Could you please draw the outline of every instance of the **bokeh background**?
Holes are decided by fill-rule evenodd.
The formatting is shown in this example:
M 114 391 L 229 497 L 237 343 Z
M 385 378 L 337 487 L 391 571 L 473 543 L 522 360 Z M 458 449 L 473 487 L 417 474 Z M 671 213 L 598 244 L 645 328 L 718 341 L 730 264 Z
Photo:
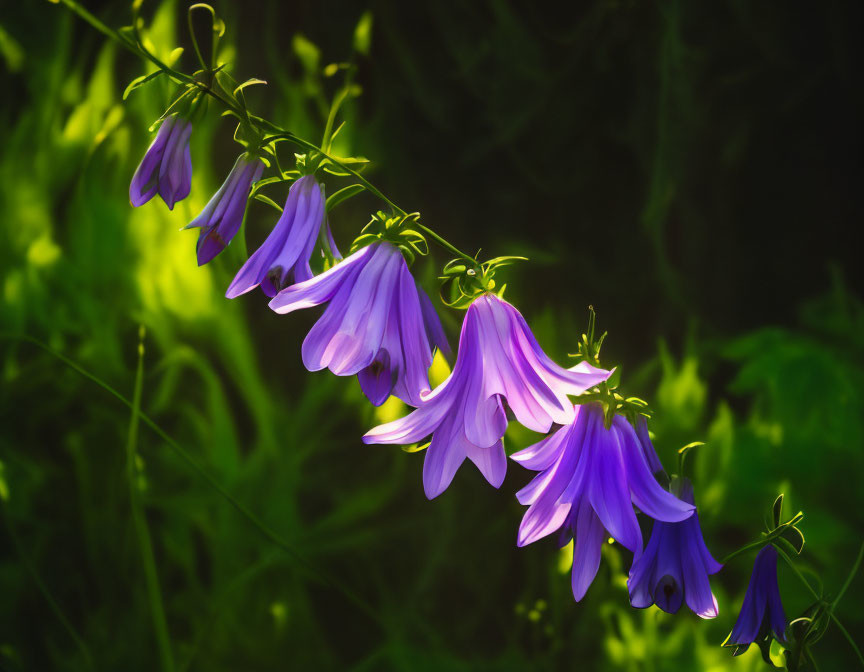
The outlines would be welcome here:
M 135 385 L 139 324 L 146 328 L 141 407 L 214 480 L 295 549 L 294 556 L 273 543 L 149 426 L 138 428 L 134 486 L 146 513 L 176 670 L 767 670 L 755 647 L 737 660 L 720 647 L 738 612 L 754 556 L 740 556 L 712 581 L 721 612 L 715 621 L 629 608 L 624 580 L 631 558 L 617 544 L 607 546 L 597 579 L 582 604 L 573 603 L 566 560 L 551 539 L 520 550 L 514 546 L 521 509 L 512 495 L 531 475 L 513 463 L 500 492 L 488 487 L 473 466 L 464 467 L 445 496 L 426 502 L 421 485 L 422 455 L 359 442 L 364 429 L 401 411 L 395 404 L 372 410 L 354 380 L 303 371 L 298 349 L 316 314 L 274 315 L 259 294 L 227 302 L 223 291 L 244 258 L 240 241 L 205 269 L 195 266 L 195 232 L 177 232 L 197 214 L 233 163 L 232 125 L 214 109 L 193 133 L 193 193 L 171 213 L 157 200 L 135 211 L 128 204 L 129 180 L 174 89 L 160 81 L 121 100 L 124 88 L 147 67 L 58 5 L 6 2 L 0 15 L 0 376 L 0 670 L 152 670 L 161 667 L 126 477 L 130 408 L 23 335 L 37 339 L 131 399 Z M 239 80 L 257 76 L 270 84 L 248 90 L 253 109 L 316 141 L 335 82 L 320 75 L 325 65 L 350 58 L 354 28 L 364 11 L 372 14 L 371 52 L 355 55 L 362 94 L 347 106 L 339 150 L 372 158 L 367 175 L 403 206 L 464 249 L 532 258 L 507 272 L 508 298 L 521 308 L 546 350 L 562 363 L 574 351 L 592 303 L 608 336 L 604 363 L 621 367 L 623 390 L 649 399 L 660 459 L 673 470 L 677 447 L 702 439 L 690 462 L 707 543 L 718 558 L 758 536 L 775 495 L 785 492 L 787 512 L 805 511 L 802 569 L 830 595 L 842 585 L 864 536 L 864 323 L 859 228 L 864 223 L 860 3 L 594 1 L 555 7 L 497 0 L 418 2 L 214 2 L 228 26 L 222 54 Z M 187 47 L 178 65 L 194 70 L 185 24 L 186 3 L 151 0 L 143 4 L 152 48 L 165 57 L 178 45 Z M 331 223 L 343 251 L 378 203 L 363 195 L 335 210 Z M 813 651 L 822 670 L 854 669 L 853 652 L 834 626 Z M 864 578 L 858 577 L 836 611 L 854 637 L 864 640 Z M 779 578 L 788 615 L 796 618 L 812 600 L 782 562 Z M 265 205 L 251 205 L 244 234 L 251 250 L 275 222 Z M 127 3 L 92 1 L 86 5 L 112 27 L 129 22 Z M 437 251 L 414 268 L 434 295 L 436 270 L 447 259 Z M 461 315 L 438 306 L 454 344 Z M 507 448 L 521 448 L 538 437 L 514 430 Z

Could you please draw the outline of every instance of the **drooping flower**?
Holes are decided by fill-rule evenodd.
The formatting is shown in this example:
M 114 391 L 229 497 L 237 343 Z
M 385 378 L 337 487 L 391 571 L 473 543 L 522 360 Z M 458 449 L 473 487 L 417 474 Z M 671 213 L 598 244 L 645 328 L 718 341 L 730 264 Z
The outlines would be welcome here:
M 239 156 L 225 181 L 198 216 L 184 228 L 201 228 L 197 246 L 197 258 L 199 266 L 206 264 L 227 247 L 241 226 L 246 207 L 246 202 L 251 186 L 260 178 L 265 166 L 259 158 L 244 153 Z
M 734 647 L 733 655 L 739 655 L 748 649 L 751 643 L 767 641 L 771 634 L 781 643 L 785 643 L 785 633 L 787 622 L 779 591 L 777 575 L 777 550 L 770 544 L 762 548 L 756 557 L 751 577 L 738 618 L 724 645 Z
M 363 437 L 365 443 L 411 443 L 433 435 L 426 453 L 423 472 L 424 488 L 428 498 L 434 498 L 446 490 L 458 469 L 467 457 L 473 462 L 493 487 L 500 487 L 506 472 L 506 457 L 502 442 L 507 423 L 505 402 L 520 423 L 536 432 L 547 432 L 553 423 L 566 424 L 574 418 L 573 404 L 567 398 L 568 394 L 577 395 L 607 379 L 611 373 L 583 362 L 568 370 L 557 365 L 543 352 L 521 314 L 510 304 L 490 293 L 476 298 L 466 312 L 461 332 L 457 360 L 451 375 L 423 399 L 417 410 L 400 419 L 374 428 Z
M 192 130 L 192 123 L 186 118 L 174 114 L 165 118 L 160 126 L 156 137 L 150 146 L 132 178 L 129 195 L 131 204 L 135 207 L 141 206 L 158 193 L 169 208 L 173 210 L 174 205 L 188 196 L 191 188 L 191 177 L 192 169 L 189 142 Z
M 516 495 L 521 504 L 529 506 L 520 525 L 517 543 L 522 547 L 560 529 L 562 546 L 572 538 L 574 542 L 572 585 L 575 600 L 581 600 L 597 573 L 605 531 L 637 556 L 642 552 L 642 534 L 632 505 L 659 521 L 678 522 L 691 516 L 695 507 L 678 499 L 659 485 L 652 474 L 645 450 L 631 424 L 623 417 L 616 415 L 609 430 L 605 427 L 603 407 L 598 404 L 590 403 L 577 407 L 575 421 L 561 428 L 538 443 L 512 455 L 513 459 L 529 469 L 541 472 Z
M 312 175 L 308 175 L 298 179 L 292 184 L 282 213 L 276 225 L 263 243 L 249 258 L 237 274 L 226 292 L 226 298 L 234 298 L 252 290 L 259 285 L 266 295 L 272 297 L 289 285 L 305 281 L 313 277 L 310 261 L 320 230 L 325 221 L 325 204 L 321 187 Z
M 381 241 L 363 248 L 320 275 L 282 290 L 269 304 L 278 314 L 329 303 L 322 316 L 309 332 L 302 346 L 303 363 L 309 371 L 317 371 L 326 368 L 338 376 L 357 375 L 363 392 L 374 405 L 379 406 L 392 394 L 415 406 L 421 403 L 421 393 L 429 390 L 428 370 L 432 363 L 433 346 L 447 350 L 443 331 L 429 299 L 417 286 L 400 251 L 392 243 Z
M 688 607 L 701 618 L 715 618 L 719 612 L 717 602 L 711 590 L 708 576 L 717 573 L 723 567 L 710 554 L 703 539 L 697 512 L 681 522 L 655 522 L 650 539 L 643 553 L 633 561 L 628 582 L 631 605 L 637 608 L 646 608 L 654 604 L 667 613 L 676 613 L 685 599 Z M 679 497 L 688 504 L 694 504 L 693 488 L 688 479 L 681 479 Z

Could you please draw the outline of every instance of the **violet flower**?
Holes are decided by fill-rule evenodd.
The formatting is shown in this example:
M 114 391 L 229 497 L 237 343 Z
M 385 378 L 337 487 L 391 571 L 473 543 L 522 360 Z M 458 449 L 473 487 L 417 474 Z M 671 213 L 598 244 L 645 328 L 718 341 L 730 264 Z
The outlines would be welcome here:
M 417 286 L 400 251 L 392 243 L 381 241 L 363 248 L 320 275 L 282 290 L 269 304 L 278 314 L 329 303 L 322 316 L 309 332 L 302 346 L 302 358 L 307 370 L 316 371 L 326 368 L 340 376 L 357 375 L 363 391 L 372 404 L 379 406 L 392 394 L 415 406 L 421 403 L 421 393 L 429 390 L 428 370 L 432 363 L 434 345 L 446 350 L 447 346 L 440 323 L 429 300 Z M 424 300 L 430 303 L 424 309 Z
M 418 409 L 398 420 L 373 428 L 363 438 L 365 443 L 411 443 L 433 435 L 425 456 L 423 477 L 426 496 L 431 499 L 445 491 L 466 457 L 476 465 L 490 484 L 499 488 L 506 474 L 506 457 L 501 439 L 507 427 L 506 403 L 519 422 L 533 431 L 547 432 L 553 423 L 566 424 L 574 418 L 573 404 L 567 398 L 568 394 L 577 395 L 607 379 L 612 374 L 583 362 L 568 370 L 555 364 L 541 349 L 521 314 L 512 305 L 492 294 L 485 294 L 474 300 L 467 310 L 462 327 L 456 364 L 449 378 L 424 397 Z
M 265 166 L 259 158 L 244 153 L 239 156 L 225 181 L 198 216 L 184 228 L 201 228 L 197 246 L 197 258 L 199 266 L 206 264 L 226 248 L 238 231 L 242 223 L 246 208 L 246 204 L 251 186 L 260 178 Z
M 237 274 L 226 292 L 226 298 L 234 298 L 252 290 L 259 285 L 266 295 L 272 297 L 289 285 L 305 281 L 313 277 L 310 261 L 321 227 L 325 225 L 325 203 L 321 187 L 312 175 L 308 175 L 298 179 L 292 184 L 282 213 L 276 225 L 263 243 L 249 258 Z
M 173 114 L 162 121 L 156 137 L 150 146 L 132 178 L 129 195 L 131 204 L 135 207 L 141 206 L 158 193 L 169 208 L 173 210 L 174 205 L 188 196 L 191 188 L 191 175 L 192 171 L 189 141 L 192 130 L 192 123 L 183 117 Z
M 680 522 L 655 522 L 650 539 L 644 551 L 632 564 L 628 581 L 631 605 L 637 608 L 646 608 L 654 604 L 667 613 L 676 613 L 685 599 L 689 608 L 701 618 L 715 618 L 718 614 L 717 601 L 711 590 L 708 576 L 719 572 L 722 567 L 710 554 L 703 539 L 697 511 L 692 516 Z M 689 479 L 680 479 L 680 498 L 688 504 L 694 504 L 693 489 Z
M 756 557 L 751 577 L 738 618 L 724 645 L 738 647 L 733 651 L 733 655 L 739 655 L 748 649 L 751 643 L 764 641 L 772 634 L 780 643 L 785 643 L 786 618 L 779 591 L 777 575 L 777 566 L 778 554 L 776 549 L 770 544 L 762 548 Z
M 517 544 L 524 546 L 562 528 L 562 546 L 572 538 L 574 542 L 572 585 L 575 600 L 581 600 L 594 578 L 599 567 L 601 548 L 607 533 L 638 556 L 642 550 L 642 536 L 633 506 L 657 520 L 677 522 L 692 516 L 695 507 L 676 498 L 657 484 L 645 455 L 645 450 L 631 424 L 623 417 L 616 415 L 609 430 L 605 428 L 603 408 L 598 404 L 590 403 L 577 407 L 575 421 L 561 428 L 538 443 L 512 455 L 513 459 L 529 469 L 541 472 L 516 495 L 521 504 L 530 505 L 520 525 Z

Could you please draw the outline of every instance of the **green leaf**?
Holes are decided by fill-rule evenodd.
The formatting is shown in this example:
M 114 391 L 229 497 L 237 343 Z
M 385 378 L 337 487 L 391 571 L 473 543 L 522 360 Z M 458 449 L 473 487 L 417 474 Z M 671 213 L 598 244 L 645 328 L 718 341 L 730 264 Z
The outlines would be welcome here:
M 361 16 L 355 28 L 353 40 L 353 47 L 359 53 L 368 56 L 371 44 L 371 35 L 373 23 L 373 17 L 371 12 L 367 10 Z
M 264 194 L 256 193 L 254 199 L 267 204 L 274 208 L 280 212 L 284 209 L 274 201 L 265 195 Z
M 310 73 L 318 71 L 320 59 L 320 51 L 317 46 L 300 33 L 296 33 L 292 40 L 292 46 L 295 54 L 298 58 L 306 71 Z
M 329 212 L 344 201 L 366 190 L 365 187 L 359 184 L 351 184 L 335 192 L 326 199 L 326 212 Z
M 166 73 L 162 70 L 157 70 L 155 72 L 135 78 L 131 81 L 122 94 L 122 99 L 125 101 L 132 91 L 155 79 L 161 75 Z
M 166 60 L 166 64 L 169 66 L 173 66 L 180 58 L 184 51 L 184 47 L 177 47 L 171 52 Z
M 5 502 L 9 500 L 9 490 L 5 475 L 5 468 L 4 464 L 0 461 L 0 500 Z
M 794 549 L 796 554 L 800 555 L 803 550 L 805 543 L 805 539 L 803 533 L 796 527 L 790 526 L 782 533 L 781 537 L 791 545 Z
M 267 85 L 267 81 L 255 78 L 250 78 L 235 88 L 233 92 L 234 96 L 235 96 L 242 91 L 247 87 L 255 85 Z

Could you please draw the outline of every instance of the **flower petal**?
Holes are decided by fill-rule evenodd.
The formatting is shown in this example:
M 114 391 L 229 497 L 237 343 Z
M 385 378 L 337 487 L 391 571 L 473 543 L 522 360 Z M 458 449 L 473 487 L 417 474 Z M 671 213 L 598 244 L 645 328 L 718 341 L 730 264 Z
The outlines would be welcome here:
M 577 516 L 576 529 L 574 535 L 574 553 L 571 580 L 571 585 L 574 597 L 577 602 L 581 600 L 593 581 L 599 568 L 602 544 L 605 536 L 603 526 L 586 499 L 582 499 Z
M 595 419 L 594 435 L 586 448 L 591 451 L 591 464 L 587 484 L 587 492 L 591 505 L 599 518 L 612 537 L 634 553 L 640 553 L 642 549 L 642 541 L 641 532 L 631 502 L 621 444 L 620 434 L 616 427 L 606 430 L 600 418 L 598 427 Z
M 465 458 L 468 443 L 461 431 L 461 423 L 457 422 L 458 418 L 448 418 L 437 429 L 429 446 L 426 451 L 423 470 L 423 480 L 425 493 L 428 499 L 433 499 L 446 490 Z

